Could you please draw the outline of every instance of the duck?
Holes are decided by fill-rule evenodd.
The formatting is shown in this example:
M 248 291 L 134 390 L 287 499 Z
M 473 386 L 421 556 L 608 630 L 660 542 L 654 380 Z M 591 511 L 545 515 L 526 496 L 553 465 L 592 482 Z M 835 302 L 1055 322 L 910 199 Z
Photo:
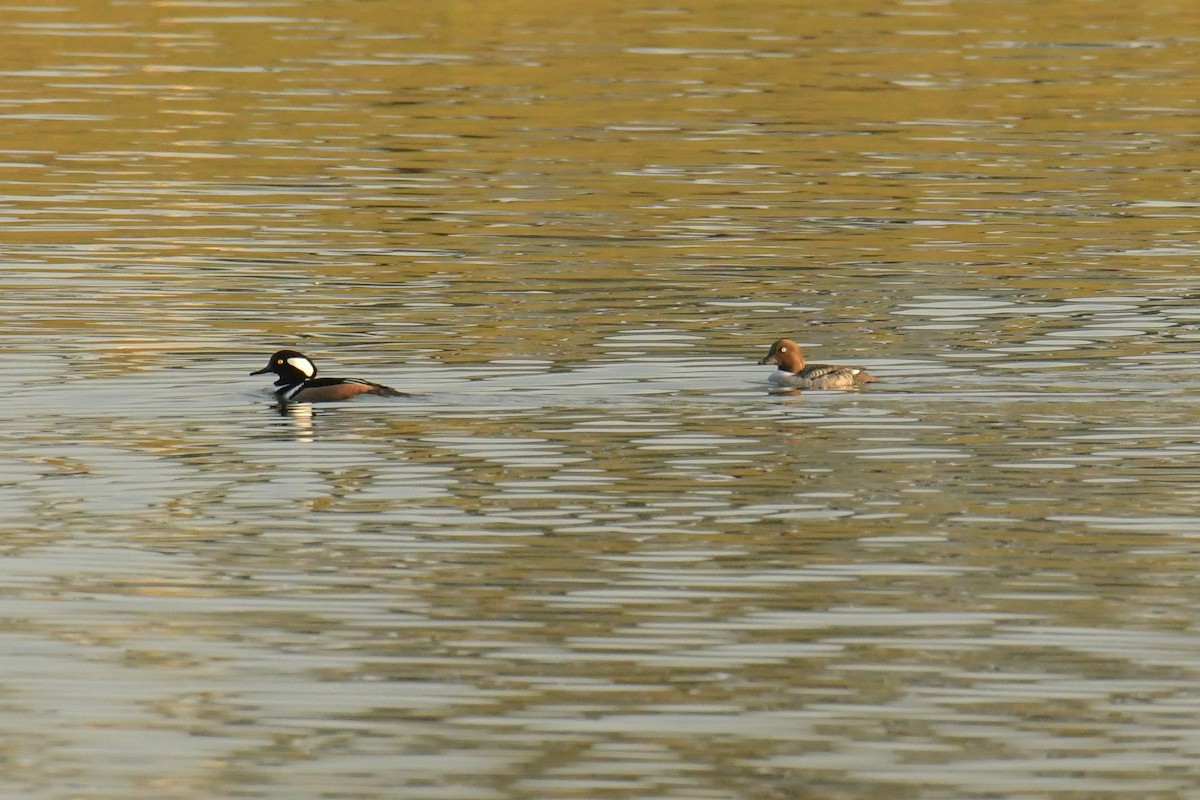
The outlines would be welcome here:
M 769 376 L 768 381 L 771 386 L 780 389 L 845 390 L 859 389 L 863 384 L 878 381 L 864 369 L 853 367 L 815 364 L 806 366 L 801 347 L 793 340 L 784 338 L 775 341 L 770 347 L 768 354 L 759 361 L 759 365 L 774 364 L 779 368 Z
M 274 391 L 274 396 L 281 404 L 325 402 L 347 400 L 359 395 L 370 394 L 387 397 L 412 396 L 407 393 L 379 384 L 357 378 L 317 378 L 317 365 L 308 357 L 297 350 L 283 349 L 273 354 L 265 368 L 249 373 L 253 376 L 272 372 L 278 377 L 274 384 L 278 389 Z

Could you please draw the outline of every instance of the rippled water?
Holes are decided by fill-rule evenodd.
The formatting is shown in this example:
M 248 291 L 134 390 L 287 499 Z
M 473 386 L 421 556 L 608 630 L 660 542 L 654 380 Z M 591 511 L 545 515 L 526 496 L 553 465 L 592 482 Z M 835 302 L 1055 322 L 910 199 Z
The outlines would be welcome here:
M 66 3 L 3 8 L 0 179 L 3 420 L 0 424 L 2 797 L 143 798 L 885 798 L 1193 796 L 1200 651 L 1194 557 L 1200 532 L 1200 305 L 1194 153 L 1196 48 L 1187 4 L 928 2 L 614 4 L 259 2 Z M 304 349 L 328 375 L 357 375 L 418 393 L 415 398 L 275 409 L 256 370 L 282 346 Z M 768 394 L 759 359 L 779 336 L 797 337 L 812 358 L 866 366 L 883 381 L 857 393 Z

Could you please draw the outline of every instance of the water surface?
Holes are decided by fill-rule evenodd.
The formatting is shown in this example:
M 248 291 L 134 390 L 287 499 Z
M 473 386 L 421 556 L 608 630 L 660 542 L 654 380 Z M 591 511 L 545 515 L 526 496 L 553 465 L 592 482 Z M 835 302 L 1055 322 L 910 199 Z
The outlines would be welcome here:
M 68 2 L 3 9 L 0 311 L 4 312 L 0 473 L 4 796 L 115 798 L 884 798 L 1193 796 L 1199 648 L 1194 580 L 1200 447 L 1194 140 L 1196 51 L 1187 4 L 928 2 L 610 4 L 478 3 L 206 2 Z M 357 375 L 419 393 L 417 398 L 275 409 L 254 371 L 282 346 L 304 349 L 328 375 Z M 768 396 L 758 359 L 780 335 L 801 340 L 812 359 L 864 365 L 883 380 L 861 392 Z

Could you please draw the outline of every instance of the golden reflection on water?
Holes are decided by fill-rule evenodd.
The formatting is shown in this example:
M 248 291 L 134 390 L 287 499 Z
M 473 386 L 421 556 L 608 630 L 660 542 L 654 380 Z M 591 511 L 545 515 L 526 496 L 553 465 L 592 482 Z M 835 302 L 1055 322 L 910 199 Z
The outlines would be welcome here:
M 0 203 L 7 423 L 0 427 L 4 627 L 8 789 L 26 795 L 86 791 L 98 796 L 637 797 L 920 796 L 1187 793 L 1195 694 L 1191 542 L 1196 530 L 1195 322 L 1191 8 L 1181 3 L 688 3 L 681 5 L 494 3 L 174 2 L 125 5 L 75 0 L 63 6 L 9 6 L 2 15 Z M 422 394 L 415 399 L 273 409 L 266 386 L 244 375 L 280 346 L 301 347 L 333 374 L 360 375 Z M 884 380 L 860 393 L 768 397 L 758 355 L 787 334 L 818 360 L 860 362 Z

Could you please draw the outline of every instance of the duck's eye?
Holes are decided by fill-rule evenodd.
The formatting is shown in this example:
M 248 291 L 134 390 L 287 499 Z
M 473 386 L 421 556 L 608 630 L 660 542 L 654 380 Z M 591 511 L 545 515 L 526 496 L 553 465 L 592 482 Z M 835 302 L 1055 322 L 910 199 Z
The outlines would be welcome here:
M 285 363 L 283 359 L 277 359 L 276 363 L 279 365 L 281 365 Z

